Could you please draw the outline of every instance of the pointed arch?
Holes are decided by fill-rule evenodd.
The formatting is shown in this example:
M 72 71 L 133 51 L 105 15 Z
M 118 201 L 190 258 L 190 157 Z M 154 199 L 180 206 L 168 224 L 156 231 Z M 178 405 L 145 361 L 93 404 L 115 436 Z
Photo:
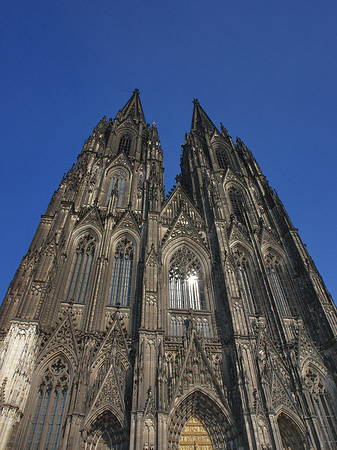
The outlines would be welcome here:
M 335 395 L 331 398 L 331 393 L 328 388 L 326 377 L 321 369 L 319 364 L 314 364 L 316 363 L 308 360 L 303 369 L 301 370 L 305 388 L 305 393 L 309 407 L 313 415 L 317 416 L 317 424 L 319 429 L 328 448 L 333 448 L 337 441 L 337 418 L 333 406 L 333 399 Z
M 245 246 L 240 244 L 232 246 L 232 251 L 236 264 L 239 281 L 240 288 L 246 304 L 247 312 L 250 314 L 255 314 L 257 310 L 257 305 L 256 296 L 257 298 L 256 287 L 254 281 L 255 281 L 252 258 L 250 253 Z
M 118 305 L 130 307 L 130 300 L 131 292 L 134 257 L 134 244 L 126 237 L 118 241 L 115 247 L 113 263 L 113 268 L 109 293 L 109 305 L 117 306 Z
M 284 258 L 273 248 L 269 246 L 264 252 L 264 257 L 268 276 L 271 288 L 278 308 L 280 312 L 281 316 L 291 316 L 294 308 L 295 310 L 294 299 L 290 283 L 289 276 L 287 272 Z
M 131 145 L 132 141 L 132 137 L 129 133 L 125 133 L 121 135 L 118 146 L 118 153 L 123 152 L 127 155 L 131 154 L 130 153 Z
M 78 303 L 85 303 L 88 292 L 89 283 L 93 266 L 94 257 L 97 246 L 97 237 L 89 229 L 85 232 L 79 234 L 77 239 L 75 239 L 74 244 L 75 248 L 67 284 L 66 292 L 65 296 L 67 301 L 71 299 Z
M 277 422 L 283 446 L 284 449 L 299 450 L 304 450 L 307 448 L 306 444 L 305 433 L 305 429 L 304 429 L 298 425 L 298 419 L 296 422 L 291 415 L 283 410 L 277 414 Z
M 107 194 L 105 204 L 108 205 L 111 198 L 114 194 L 117 198 L 116 206 L 120 208 L 125 206 L 127 200 L 129 184 L 130 176 L 129 172 L 126 168 L 117 166 L 111 169 L 108 174 L 109 184 L 107 190 Z
M 238 186 L 234 184 L 232 184 L 228 186 L 228 195 L 230 200 L 232 213 L 237 220 L 238 222 L 245 223 L 245 212 L 246 206 L 245 197 L 242 189 Z
M 175 405 L 169 416 L 168 425 L 168 450 L 178 450 L 180 440 L 184 427 L 192 417 L 197 417 L 207 431 L 212 442 L 212 446 L 213 450 L 225 450 L 228 442 L 232 440 L 234 435 L 234 427 L 228 413 L 223 406 L 208 394 L 198 389 L 196 389 L 185 396 L 178 402 Z
M 89 449 L 96 450 L 116 450 L 125 449 L 129 440 L 128 435 L 128 430 L 125 423 L 111 407 L 102 407 L 86 420 L 83 432 L 83 438 Z
M 26 413 L 26 423 L 23 428 L 23 434 L 20 443 L 20 448 L 32 449 L 41 448 L 48 450 L 52 450 L 56 449 L 60 439 L 62 428 L 66 419 L 69 404 L 73 373 L 72 367 L 69 360 L 63 352 L 59 351 L 51 357 L 44 361 L 43 365 L 39 367 L 33 379 L 37 380 L 33 384 L 27 404 L 28 409 Z
M 215 152 L 219 166 L 220 168 L 225 169 L 229 166 L 229 158 L 226 146 L 225 145 L 220 143 L 216 143 L 215 145 L 214 143 Z
M 133 295 L 136 288 L 136 264 L 138 260 L 139 236 L 130 228 L 126 234 L 125 228 L 122 228 L 112 236 L 111 247 L 109 253 L 109 259 L 111 263 L 107 272 L 106 287 L 107 306 L 120 306 L 129 308 L 132 304 Z
M 173 254 L 170 259 L 169 268 L 169 288 L 170 308 L 179 309 L 185 309 L 202 310 L 206 309 L 204 290 L 204 275 L 202 271 L 201 263 L 195 253 L 185 246 L 180 246 Z

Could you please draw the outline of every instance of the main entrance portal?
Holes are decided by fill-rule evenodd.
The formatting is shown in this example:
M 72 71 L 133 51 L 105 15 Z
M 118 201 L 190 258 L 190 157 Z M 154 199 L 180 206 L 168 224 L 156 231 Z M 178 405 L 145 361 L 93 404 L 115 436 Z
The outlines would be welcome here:
M 182 432 L 179 445 L 179 450 L 214 450 L 208 433 L 206 429 L 199 419 L 195 416 L 192 416 L 188 422 L 185 425 Z

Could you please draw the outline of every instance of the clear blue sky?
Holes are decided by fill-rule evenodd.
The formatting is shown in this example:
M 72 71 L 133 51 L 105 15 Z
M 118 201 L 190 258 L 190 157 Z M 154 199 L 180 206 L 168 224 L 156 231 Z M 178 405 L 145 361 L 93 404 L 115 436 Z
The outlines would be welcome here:
M 102 116 L 113 117 L 125 103 L 135 88 L 139 88 L 147 122 L 156 121 L 164 152 L 166 192 L 170 189 L 179 170 L 180 145 L 191 124 L 192 99 L 196 97 L 217 126 L 221 120 L 233 137 L 239 136 L 252 151 L 270 182 L 281 198 L 335 300 L 337 296 L 336 267 L 336 210 L 337 46 L 337 1 L 266 1 L 186 0 L 163 2 L 150 0 L 134 1 L 25 1 L 7 2 L 2 5 L 0 22 L 1 150 L 1 247 L 0 296 L 3 297 L 22 257 L 26 253 L 40 218 L 63 175 L 75 161 L 84 141 Z

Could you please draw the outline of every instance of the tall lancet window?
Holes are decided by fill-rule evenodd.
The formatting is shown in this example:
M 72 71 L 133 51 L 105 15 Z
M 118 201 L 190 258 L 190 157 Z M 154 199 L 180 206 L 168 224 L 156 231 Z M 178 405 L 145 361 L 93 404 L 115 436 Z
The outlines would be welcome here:
M 91 234 L 87 233 L 84 237 L 82 237 L 77 245 L 73 261 L 66 298 L 67 300 L 72 299 L 76 302 L 84 303 L 85 301 L 88 290 L 88 285 L 92 268 L 96 244 L 96 240 Z
M 120 152 L 124 151 L 124 153 L 128 155 L 130 151 L 131 143 L 131 136 L 126 134 L 122 136 L 119 142 L 118 152 Z
M 282 316 L 290 316 L 291 314 L 289 303 L 287 297 L 287 292 L 285 286 L 286 279 L 286 275 L 283 267 L 277 256 L 271 253 L 268 253 L 265 258 L 266 259 L 267 269 L 270 281 L 271 286 L 280 312 Z
M 216 148 L 216 154 L 218 162 L 220 168 L 225 169 L 229 165 L 227 153 L 225 148 L 221 147 L 217 147 L 219 148 Z
M 106 205 L 108 205 L 111 196 L 116 194 L 118 198 L 117 203 L 117 207 L 123 207 L 125 202 L 124 202 L 126 183 L 127 178 L 126 173 L 122 170 L 117 170 L 113 172 L 111 177 L 106 200 Z
M 242 294 L 246 302 L 247 308 L 249 314 L 255 314 L 256 306 L 254 292 L 251 267 L 247 258 L 244 252 L 240 248 L 236 248 L 233 253 L 237 264 L 239 280 Z
M 63 356 L 56 359 L 52 360 L 43 375 L 38 391 L 35 410 L 31 417 L 30 428 L 27 433 L 28 439 L 26 448 L 29 450 L 41 449 L 50 450 L 56 450 L 58 447 L 58 443 L 66 413 L 67 398 L 69 387 L 69 368 Z
M 134 248 L 132 242 L 126 238 L 117 244 L 114 257 L 113 266 L 112 279 L 109 296 L 109 304 L 114 305 L 129 306 L 130 302 L 132 279 Z
M 182 247 L 174 253 L 170 263 L 169 278 L 170 308 L 186 309 L 201 310 L 206 308 L 204 290 L 203 276 L 199 260 L 192 252 L 185 247 Z
M 232 207 L 232 211 L 234 215 L 238 221 L 243 223 L 245 222 L 244 217 L 244 197 L 242 191 L 236 187 L 232 186 L 231 186 L 228 191 Z

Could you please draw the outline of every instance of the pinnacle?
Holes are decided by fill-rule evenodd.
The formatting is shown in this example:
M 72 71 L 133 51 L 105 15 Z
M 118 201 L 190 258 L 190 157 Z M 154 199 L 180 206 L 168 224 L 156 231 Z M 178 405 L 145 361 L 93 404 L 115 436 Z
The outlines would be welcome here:
M 132 95 L 124 107 L 119 111 L 118 116 L 123 120 L 128 119 L 126 118 L 131 118 L 136 121 L 140 121 L 144 123 L 146 123 L 144 114 L 143 110 L 139 96 L 140 92 L 137 88 L 133 91 Z
M 198 131 L 204 133 L 208 131 L 214 131 L 216 128 L 212 121 L 211 120 L 201 106 L 197 98 L 194 98 L 193 101 L 194 106 L 193 111 L 191 130 L 192 131 Z

